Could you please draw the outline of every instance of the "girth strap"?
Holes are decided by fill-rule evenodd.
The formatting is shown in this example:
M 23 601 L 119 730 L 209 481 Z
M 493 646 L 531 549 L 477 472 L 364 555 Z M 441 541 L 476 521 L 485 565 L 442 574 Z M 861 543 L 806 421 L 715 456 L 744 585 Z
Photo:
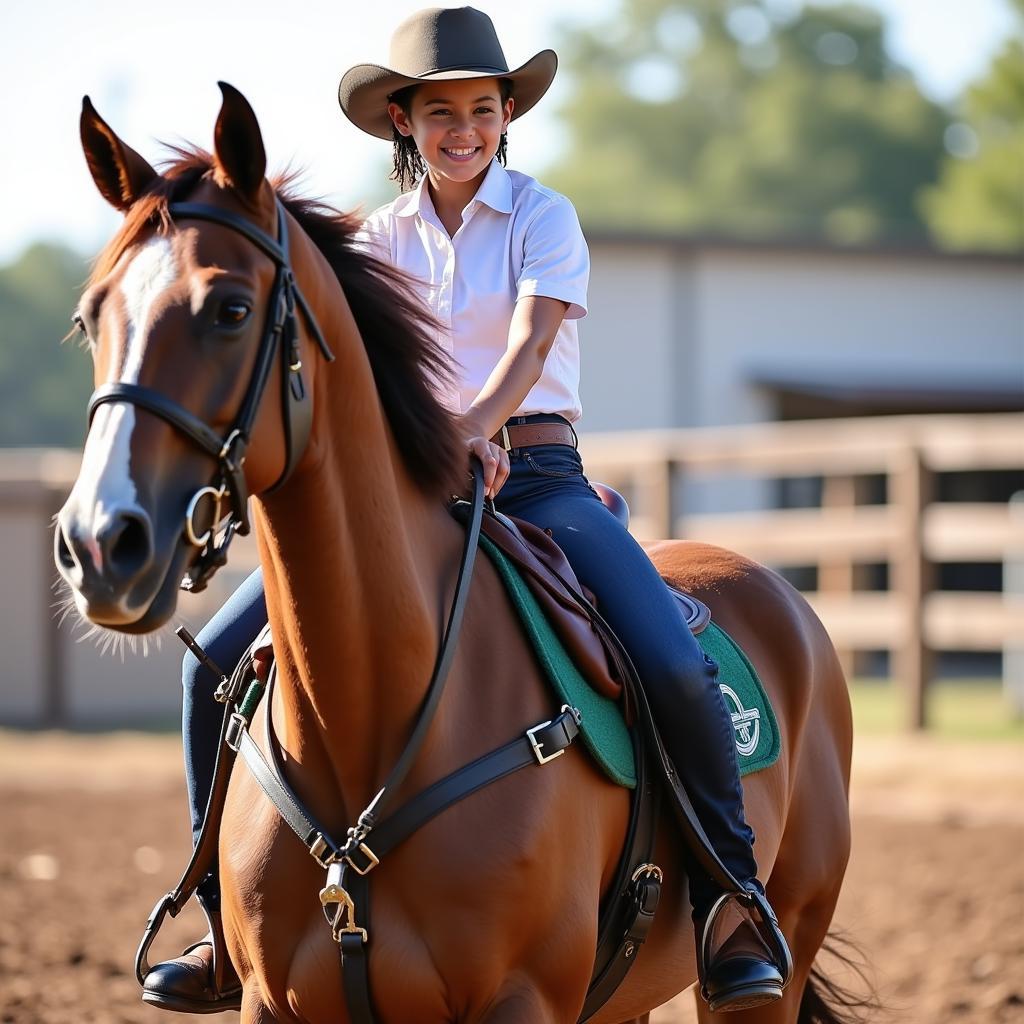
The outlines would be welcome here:
M 600 916 L 598 940 L 593 974 L 578 1024 L 584 1024 L 608 1001 L 621 984 L 634 963 L 652 925 L 659 900 L 663 877 L 661 869 L 652 862 L 660 804 L 661 788 L 651 774 L 647 747 L 642 731 L 635 726 L 631 729 L 637 783 L 633 791 L 629 826 L 617 870 Z

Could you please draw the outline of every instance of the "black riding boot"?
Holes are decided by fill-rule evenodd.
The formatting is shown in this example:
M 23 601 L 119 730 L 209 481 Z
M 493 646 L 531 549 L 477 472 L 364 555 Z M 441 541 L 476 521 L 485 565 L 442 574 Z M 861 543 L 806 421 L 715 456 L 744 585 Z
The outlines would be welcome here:
M 704 830 L 721 860 L 748 892 L 747 898 L 722 892 L 690 856 L 687 865 L 697 941 L 701 991 L 713 1011 L 742 1010 L 779 998 L 792 970 L 790 952 L 759 881 L 752 847 L 754 836 L 745 820 L 733 725 L 718 683 L 718 666 L 704 654 L 697 670 L 685 680 L 675 679 L 675 687 L 645 687 L 667 751 L 689 795 Z
M 210 875 L 196 893 L 210 928 L 206 936 L 186 948 L 181 956 L 155 965 L 146 976 L 143 988 L 143 1001 L 158 1008 L 177 1012 L 202 1014 L 241 1009 L 241 985 L 225 949 L 221 922 L 219 881 L 216 875 Z

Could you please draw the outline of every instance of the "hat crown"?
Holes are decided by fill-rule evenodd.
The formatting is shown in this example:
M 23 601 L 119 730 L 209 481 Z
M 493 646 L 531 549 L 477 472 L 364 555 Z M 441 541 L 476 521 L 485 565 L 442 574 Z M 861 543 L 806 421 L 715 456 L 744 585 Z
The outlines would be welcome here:
M 492 71 L 496 74 L 508 73 L 508 65 L 490 17 L 482 11 L 467 6 L 460 8 L 432 8 L 416 12 L 399 25 L 392 37 L 390 51 L 390 64 L 393 69 L 407 76 L 416 77 L 453 69 Z

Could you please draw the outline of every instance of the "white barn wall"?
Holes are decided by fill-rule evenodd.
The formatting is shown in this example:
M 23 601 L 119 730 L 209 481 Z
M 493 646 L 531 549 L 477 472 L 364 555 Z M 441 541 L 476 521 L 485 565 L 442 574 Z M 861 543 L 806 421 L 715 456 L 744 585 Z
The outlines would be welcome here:
M 55 574 L 51 560 L 48 572 L 44 562 L 46 552 L 44 528 L 39 523 L 44 517 L 31 505 L 17 505 L 4 509 L 0 525 L 0 550 L 3 567 L 3 583 L 0 587 L 0 652 L 0 720 L 17 724 L 35 724 L 45 712 L 44 667 L 40 656 L 47 642 L 45 613 L 52 598 L 48 587 Z
M 777 418 L 774 397 L 760 381 L 766 377 L 827 384 L 881 383 L 1006 391 L 1018 386 L 1024 395 L 1024 284 L 1020 261 L 916 254 L 707 245 L 679 245 L 592 239 L 591 316 L 581 324 L 583 429 L 594 431 L 767 422 Z M 685 482 L 684 506 L 695 513 L 763 507 L 770 499 L 769 489 L 758 481 L 708 480 Z
M 837 254 L 824 261 L 820 256 L 742 252 L 710 252 L 701 261 L 699 324 L 703 392 L 702 423 L 708 425 L 765 420 L 765 406 L 749 393 L 752 379 L 765 371 L 838 383 L 850 378 L 907 383 L 959 385 L 986 384 L 1006 389 L 1014 378 L 1024 389 L 1024 288 L 1019 268 L 931 259 L 914 260 Z M 728 409 L 713 400 L 721 392 L 729 396 Z
M 671 250 L 655 246 L 593 246 L 588 316 L 580 323 L 582 430 L 619 430 L 626 421 L 632 429 L 672 426 L 676 397 L 673 378 L 665 371 L 672 365 L 679 347 L 685 348 L 673 302 L 676 280 Z

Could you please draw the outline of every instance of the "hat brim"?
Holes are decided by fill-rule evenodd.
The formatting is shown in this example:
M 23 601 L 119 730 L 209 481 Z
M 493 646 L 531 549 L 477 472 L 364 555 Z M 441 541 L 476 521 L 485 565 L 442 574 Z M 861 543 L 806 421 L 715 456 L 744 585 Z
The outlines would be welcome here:
M 513 82 L 515 104 L 512 119 L 522 116 L 542 98 L 552 83 L 557 67 L 557 56 L 553 50 L 548 49 L 540 52 L 520 67 L 507 72 L 496 69 L 452 69 L 413 78 L 376 64 L 360 64 L 346 71 L 339 84 L 338 97 L 341 109 L 352 123 L 365 132 L 386 141 L 392 141 L 392 122 L 387 112 L 388 96 L 406 86 L 435 81 L 481 78 L 506 78 Z

